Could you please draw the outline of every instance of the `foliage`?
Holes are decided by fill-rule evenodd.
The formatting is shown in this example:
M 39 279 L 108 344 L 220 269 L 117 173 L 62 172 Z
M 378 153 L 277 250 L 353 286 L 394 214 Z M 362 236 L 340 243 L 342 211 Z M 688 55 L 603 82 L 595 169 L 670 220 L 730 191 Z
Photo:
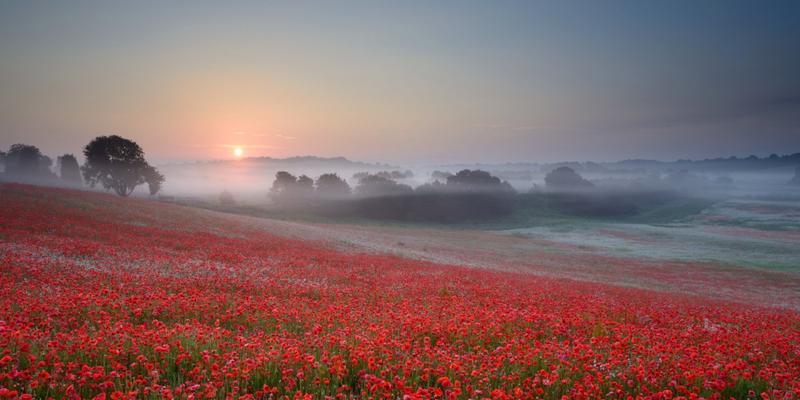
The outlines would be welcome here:
M 460 171 L 456 174 L 448 177 L 446 181 L 446 188 L 458 191 L 483 192 L 504 192 L 513 193 L 514 189 L 508 182 L 502 181 L 500 178 L 493 176 L 488 172 L 480 170 L 473 170 L 465 169 Z
M 57 158 L 60 179 L 72 184 L 82 184 L 80 168 L 76 159 L 73 154 L 66 154 Z
M 97 137 L 85 146 L 83 153 L 86 159 L 85 163 L 81 168 L 84 179 L 91 187 L 95 187 L 99 182 L 106 190 L 112 190 L 120 196 L 129 196 L 137 186 L 147 182 L 151 196 L 156 194 L 160 189 L 164 181 L 164 176 L 159 173 L 157 169 L 149 165 L 144 157 L 144 153 L 140 146 L 134 142 L 116 135 Z
M 40 150 L 35 146 L 23 144 L 13 144 L 4 157 L 5 173 L 13 178 L 28 181 L 32 180 L 34 181 L 50 179 L 54 176 L 50 170 L 53 161 L 50 158 L 42 154 Z
M 314 193 L 314 180 L 305 175 L 297 177 L 285 171 L 278 171 L 270 191 L 270 198 L 278 204 L 285 206 L 295 207 L 307 205 L 304 201 L 310 199 Z
M 379 175 L 368 175 L 361 178 L 354 191 L 357 195 L 366 197 L 403 195 L 412 193 L 413 189 L 409 186 L 404 184 L 400 184 L 393 180 Z
M 347 182 L 334 173 L 326 173 L 328 174 L 323 174 L 316 180 L 316 189 L 318 194 L 323 197 L 338 198 L 344 197 L 350 194 L 351 189 Z
M 545 176 L 545 183 L 548 188 L 557 189 L 584 189 L 593 187 L 595 185 L 582 177 L 571 168 L 569 167 L 564 166 L 556 168 Z

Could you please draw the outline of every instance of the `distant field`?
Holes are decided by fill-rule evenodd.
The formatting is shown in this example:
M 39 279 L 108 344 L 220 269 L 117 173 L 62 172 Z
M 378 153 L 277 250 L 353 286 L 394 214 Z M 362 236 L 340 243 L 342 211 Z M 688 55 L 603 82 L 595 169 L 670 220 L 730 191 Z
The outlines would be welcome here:
M 800 244 L 797 211 L 800 201 L 784 195 L 778 200 L 739 199 L 726 201 L 679 196 L 664 202 L 643 202 L 637 215 L 611 218 L 575 216 L 563 213 L 549 205 L 542 196 L 522 196 L 514 215 L 497 221 L 455 224 L 409 223 L 352 218 L 325 218 L 306 213 L 285 213 L 265 207 L 212 208 L 223 211 L 256 216 L 265 230 L 306 240 L 319 240 L 348 251 L 382 252 L 429 261 L 508 271 L 514 271 L 629 286 L 711 296 L 738 301 L 800 309 Z
M 696 215 L 675 213 L 672 220 L 663 220 L 663 210 L 653 210 L 658 219 L 646 214 L 628 221 L 612 222 L 585 220 L 570 220 L 557 224 L 544 224 L 527 228 L 509 230 L 507 233 L 599 250 L 606 254 L 651 259 L 708 262 L 775 269 L 800 273 L 800 201 L 731 200 L 713 204 Z

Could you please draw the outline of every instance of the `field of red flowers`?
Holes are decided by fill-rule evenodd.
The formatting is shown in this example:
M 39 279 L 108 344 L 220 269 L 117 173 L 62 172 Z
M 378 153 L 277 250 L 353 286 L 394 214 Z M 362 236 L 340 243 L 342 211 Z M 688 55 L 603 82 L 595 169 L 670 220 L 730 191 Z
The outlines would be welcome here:
M 320 245 L 268 234 L 210 212 L 142 200 L 116 198 L 108 195 L 17 185 L 1 185 L 0 198 L 0 398 L 109 398 L 256 399 L 379 398 L 383 399 L 672 398 L 800 398 L 800 313 L 601 284 L 435 264 L 385 255 L 344 253 Z

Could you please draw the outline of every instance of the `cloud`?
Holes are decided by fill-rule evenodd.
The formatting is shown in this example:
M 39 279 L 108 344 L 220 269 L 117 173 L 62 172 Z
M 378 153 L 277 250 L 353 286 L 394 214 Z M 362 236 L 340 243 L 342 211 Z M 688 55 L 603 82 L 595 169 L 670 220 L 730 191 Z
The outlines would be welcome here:
M 292 140 L 296 139 L 296 137 L 287 135 L 279 134 L 275 134 L 274 136 L 281 139 L 288 140 Z

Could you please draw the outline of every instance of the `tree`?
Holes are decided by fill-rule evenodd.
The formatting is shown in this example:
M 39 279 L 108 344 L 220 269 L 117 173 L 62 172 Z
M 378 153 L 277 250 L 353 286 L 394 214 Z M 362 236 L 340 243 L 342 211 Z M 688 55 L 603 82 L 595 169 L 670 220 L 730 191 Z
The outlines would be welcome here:
M 344 197 L 350 194 L 351 189 L 347 182 L 334 173 L 328 173 L 320 176 L 316 182 L 316 189 L 318 194 L 323 197 Z
M 82 184 L 80 168 L 76 159 L 73 154 L 66 154 L 57 158 L 57 163 L 61 179 L 72 184 Z
M 297 178 L 293 175 L 286 171 L 278 171 L 275 176 L 275 179 L 273 183 L 271 188 L 270 193 L 272 197 L 276 197 L 289 195 L 292 191 L 297 182 Z
M 413 189 L 409 186 L 404 184 L 399 184 L 393 180 L 377 175 L 369 175 L 359 180 L 359 184 L 355 190 L 356 194 L 363 196 L 380 196 L 406 194 L 412 193 Z
M 513 192 L 514 190 L 508 182 L 502 181 L 498 178 L 485 171 L 464 169 L 455 174 L 448 177 L 446 185 L 448 189 L 453 189 L 458 191 L 499 192 Z
M 86 159 L 85 163 L 81 168 L 84 179 L 91 187 L 95 187 L 99 182 L 106 190 L 113 190 L 120 196 L 129 196 L 137 186 L 147 182 L 151 195 L 159 191 L 165 179 L 156 169 L 148 164 L 144 157 L 144 153 L 140 146 L 134 142 L 116 135 L 97 137 L 84 147 L 83 153 Z
M 297 178 L 295 185 L 296 195 L 303 197 L 307 197 L 313 194 L 314 190 L 314 180 L 306 175 L 302 175 Z
M 144 171 L 145 181 L 148 185 L 148 189 L 151 196 L 158 193 L 162 187 L 165 178 L 157 169 L 153 167 L 148 165 L 148 168 Z
M 5 172 L 10 175 L 21 178 L 46 179 L 53 177 L 50 167 L 53 161 L 48 157 L 43 155 L 37 147 L 31 145 L 21 144 L 13 144 L 4 158 L 5 168 Z
M 442 171 L 436 170 L 431 173 L 431 178 L 434 180 L 440 180 L 446 182 L 449 177 L 453 176 L 453 174 L 449 172 L 445 171 Z
M 547 187 L 557 189 L 584 189 L 593 187 L 594 184 L 583 178 L 570 167 L 564 166 L 557 168 L 547 174 L 545 178 L 545 183 Z
M 272 201 L 283 206 L 298 207 L 302 205 L 307 205 L 307 201 L 314 195 L 314 181 L 309 176 L 303 175 L 296 177 L 290 173 L 285 171 L 280 171 L 276 173 L 275 180 L 270 191 L 270 197 Z
M 6 153 L 2 151 L 0 151 L 0 167 L 1 165 L 4 172 L 5 168 Z

